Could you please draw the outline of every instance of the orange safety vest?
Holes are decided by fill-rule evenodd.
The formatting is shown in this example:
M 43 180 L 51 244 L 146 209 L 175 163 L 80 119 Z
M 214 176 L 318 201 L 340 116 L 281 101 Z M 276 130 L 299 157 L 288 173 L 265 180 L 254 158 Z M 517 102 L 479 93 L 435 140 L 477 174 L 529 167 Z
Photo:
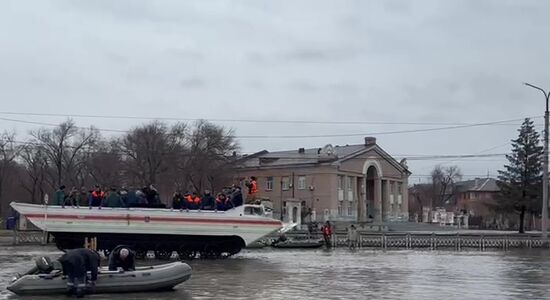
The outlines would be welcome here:
M 106 194 L 102 191 L 101 191 L 98 193 L 97 191 L 93 191 L 92 193 L 92 197 L 97 198 L 103 198 L 105 195 Z
M 191 195 L 189 195 L 185 197 L 186 201 L 189 203 L 193 203 L 193 199 Z
M 197 196 L 197 198 L 196 196 L 193 200 L 196 205 L 199 205 L 201 202 L 201 198 Z
M 254 194 L 257 193 L 257 184 L 255 180 L 253 180 L 252 182 L 251 180 L 250 194 Z

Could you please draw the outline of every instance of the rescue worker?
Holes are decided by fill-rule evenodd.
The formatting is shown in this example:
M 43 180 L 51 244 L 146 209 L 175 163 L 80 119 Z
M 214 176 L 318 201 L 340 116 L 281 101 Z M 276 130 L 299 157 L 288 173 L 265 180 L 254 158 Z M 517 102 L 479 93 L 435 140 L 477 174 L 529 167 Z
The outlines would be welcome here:
M 105 196 L 105 192 L 102 191 L 99 185 L 96 185 L 94 191 L 92 191 L 91 196 L 91 201 L 89 205 L 91 209 L 91 207 L 101 207 Z
M 105 206 L 110 207 L 122 207 L 124 206 L 121 200 L 121 198 L 117 191 L 115 187 L 111 187 L 111 188 L 105 201 Z
M 61 185 L 58 190 L 54 193 L 53 200 L 51 204 L 52 205 L 56 205 L 64 207 L 65 203 L 66 194 L 65 193 L 65 185 Z
M 325 225 L 323 225 L 321 229 L 325 243 L 327 247 L 331 247 L 331 242 L 332 230 L 331 225 L 329 221 L 326 221 Z
M 216 198 L 215 200 L 215 204 L 216 210 L 224 211 L 226 209 L 225 205 L 227 200 L 228 200 L 224 193 L 219 193 Z
M 201 207 L 201 199 L 197 192 L 193 192 L 192 198 L 193 204 L 194 209 L 200 209 Z
M 185 208 L 188 210 L 196 209 L 194 207 L 193 195 L 189 193 L 187 193 L 184 195 L 185 203 Z
M 109 256 L 109 270 L 112 271 L 120 270 L 127 271 L 135 271 L 135 255 L 133 251 L 131 251 L 129 247 L 122 245 L 118 245 L 120 246 L 115 247 Z
M 247 202 L 248 203 L 252 203 L 256 201 L 257 187 L 257 181 L 255 176 L 251 176 L 250 179 L 250 180 L 247 184 L 248 189 Z
M 214 210 L 215 208 L 215 199 L 211 194 L 210 190 L 206 190 L 205 189 L 204 194 L 201 199 L 200 209 L 203 210 Z
M 85 248 L 81 248 L 77 249 L 69 250 L 57 260 L 63 265 L 63 274 L 68 277 L 67 282 L 68 293 L 71 295 L 74 294 L 79 298 L 84 296 L 86 286 L 87 272 L 91 271 L 91 282 L 92 289 L 95 285 L 95 281 L 97 280 L 98 268 L 100 265 L 100 256 L 96 251 Z

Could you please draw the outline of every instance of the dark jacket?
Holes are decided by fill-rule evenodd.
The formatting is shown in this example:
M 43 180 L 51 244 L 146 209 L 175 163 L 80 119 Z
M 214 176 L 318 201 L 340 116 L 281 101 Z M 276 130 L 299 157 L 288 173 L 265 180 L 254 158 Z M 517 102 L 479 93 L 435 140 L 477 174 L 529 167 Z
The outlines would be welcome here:
M 180 193 L 175 193 L 172 199 L 172 208 L 175 209 L 182 209 L 186 207 L 185 204 L 185 200 L 182 194 Z
M 109 270 L 113 271 L 117 270 L 117 268 L 121 267 L 124 271 L 135 270 L 135 256 L 134 252 L 130 250 L 129 246 L 118 245 L 120 246 L 115 247 L 109 256 Z M 119 254 L 121 249 L 123 249 L 124 248 L 125 248 L 129 250 L 129 254 L 124 261 L 121 259 Z
M 85 277 L 87 272 L 90 271 L 91 273 L 91 281 L 97 281 L 98 268 L 100 265 L 100 257 L 98 253 L 92 250 L 84 248 L 77 249 L 69 250 L 57 260 L 63 265 L 63 274 L 71 277 L 75 277 L 80 278 Z
M 212 210 L 215 208 L 215 198 L 210 194 L 204 194 L 202 198 L 201 199 L 201 203 L 200 207 L 201 209 Z
M 105 202 L 107 207 L 124 207 L 124 203 L 123 203 L 119 194 L 114 191 L 110 191 L 107 197 Z
M 52 205 L 57 205 L 61 206 L 65 204 L 65 201 L 66 195 L 64 191 L 65 190 L 58 189 L 54 194 L 53 200 L 51 204 Z
M 242 193 L 240 190 L 236 190 L 232 193 L 231 197 L 231 201 L 235 207 L 241 206 L 243 203 L 243 198 Z

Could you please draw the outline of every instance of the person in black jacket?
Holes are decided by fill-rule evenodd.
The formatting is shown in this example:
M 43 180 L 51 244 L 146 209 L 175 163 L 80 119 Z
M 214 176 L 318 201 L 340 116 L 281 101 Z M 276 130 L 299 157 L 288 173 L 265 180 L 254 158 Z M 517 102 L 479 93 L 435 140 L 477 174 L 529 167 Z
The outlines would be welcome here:
M 211 194 L 210 190 L 206 190 L 205 189 L 204 194 L 201 199 L 200 208 L 202 210 L 214 210 L 215 208 L 215 199 Z
M 63 265 L 63 274 L 68 277 L 67 282 L 68 293 L 71 295 L 74 294 L 78 297 L 83 297 L 85 292 L 86 284 L 86 276 L 88 271 L 92 272 L 90 277 L 92 288 L 95 286 L 95 281 L 97 280 L 98 268 L 100 265 L 100 256 L 96 251 L 84 248 L 80 248 L 78 249 L 69 250 L 57 260 Z
M 239 186 L 235 186 L 231 195 L 231 201 L 235 208 L 236 207 L 241 206 L 243 203 L 243 198 L 241 190 Z
M 173 196 L 172 199 L 172 208 L 175 209 L 180 209 L 180 210 L 184 208 L 186 203 L 185 204 L 185 199 L 181 191 L 176 191 Z
M 115 271 L 119 269 L 119 268 L 125 271 L 131 271 L 135 270 L 135 255 L 133 251 L 131 251 L 129 247 L 122 245 L 118 245 L 120 246 L 115 247 L 109 256 L 109 271 Z

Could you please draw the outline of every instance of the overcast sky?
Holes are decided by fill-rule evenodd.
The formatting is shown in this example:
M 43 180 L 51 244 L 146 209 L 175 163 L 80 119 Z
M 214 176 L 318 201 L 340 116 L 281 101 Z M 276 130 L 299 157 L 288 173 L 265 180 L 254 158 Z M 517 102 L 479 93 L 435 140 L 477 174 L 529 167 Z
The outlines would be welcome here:
M 362 143 L 364 134 L 451 126 L 446 124 L 491 122 L 537 116 L 536 122 L 541 130 L 544 101 L 542 94 L 520 84 L 525 81 L 550 89 L 550 24 L 548 20 L 550 1 L 479 1 L 319 1 L 137 1 L 13 1 L 0 3 L 0 112 L 15 112 L 114 115 L 188 118 L 258 120 L 345 121 L 399 123 L 438 123 L 433 125 L 381 124 L 318 124 L 215 122 L 234 129 L 237 136 L 256 136 L 354 134 L 359 136 L 299 138 L 240 138 L 241 151 L 247 153 L 263 150 L 277 150 Z M 395 156 L 506 153 L 521 121 L 505 124 L 436 131 L 377 135 L 379 146 Z M 494 175 L 504 162 L 503 156 L 477 159 L 409 161 L 412 184 L 428 173 L 436 163 L 459 165 L 467 178 L 477 175 Z M 74 118 L 78 125 L 125 130 L 139 124 L 139 120 Z M 51 123 L 62 122 L 65 117 L 8 115 L 0 113 L 0 118 Z M 36 125 L 0 120 L 0 129 L 16 130 L 22 140 Z

